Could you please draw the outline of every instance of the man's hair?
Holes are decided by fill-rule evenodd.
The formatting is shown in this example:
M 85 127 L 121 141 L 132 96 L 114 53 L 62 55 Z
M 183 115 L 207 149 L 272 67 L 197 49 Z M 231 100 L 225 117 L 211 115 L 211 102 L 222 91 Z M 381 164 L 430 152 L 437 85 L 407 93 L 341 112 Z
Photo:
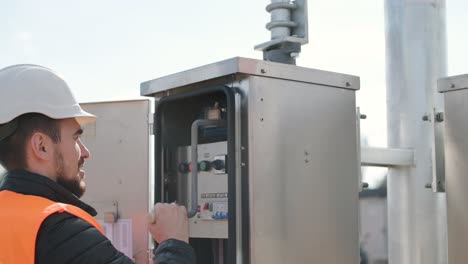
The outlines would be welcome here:
M 60 143 L 60 129 L 59 120 L 53 119 L 42 114 L 36 113 L 27 113 L 14 119 L 17 123 L 17 127 L 14 133 L 3 140 L 0 141 L 0 164 L 8 171 L 16 169 L 24 169 L 26 166 L 26 143 L 34 133 L 39 132 L 43 133 L 50 137 L 54 143 Z

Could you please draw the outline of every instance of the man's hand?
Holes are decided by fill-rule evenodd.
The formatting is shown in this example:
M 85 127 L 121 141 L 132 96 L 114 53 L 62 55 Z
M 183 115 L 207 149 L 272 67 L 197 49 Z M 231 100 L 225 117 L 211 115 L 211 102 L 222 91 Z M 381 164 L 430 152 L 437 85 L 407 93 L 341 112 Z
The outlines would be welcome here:
M 160 243 L 168 239 L 175 239 L 187 242 L 188 244 L 188 239 L 189 235 L 188 226 L 187 209 L 183 206 L 179 206 L 174 203 L 169 204 L 157 203 L 154 208 L 153 217 L 154 221 L 149 226 L 149 230 L 152 235 L 153 239 Z

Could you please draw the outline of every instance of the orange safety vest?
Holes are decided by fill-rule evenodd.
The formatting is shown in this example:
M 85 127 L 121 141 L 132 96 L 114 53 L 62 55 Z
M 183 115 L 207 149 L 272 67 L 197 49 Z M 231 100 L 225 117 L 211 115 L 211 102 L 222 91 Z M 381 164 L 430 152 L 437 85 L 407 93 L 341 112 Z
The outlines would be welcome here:
M 83 210 L 73 205 L 58 203 L 39 196 L 21 194 L 6 190 L 0 191 L 0 264 L 34 264 L 35 256 L 36 236 L 43 221 L 51 214 L 67 212 L 84 220 L 91 224 L 103 233 L 102 227 L 99 224 L 92 216 Z

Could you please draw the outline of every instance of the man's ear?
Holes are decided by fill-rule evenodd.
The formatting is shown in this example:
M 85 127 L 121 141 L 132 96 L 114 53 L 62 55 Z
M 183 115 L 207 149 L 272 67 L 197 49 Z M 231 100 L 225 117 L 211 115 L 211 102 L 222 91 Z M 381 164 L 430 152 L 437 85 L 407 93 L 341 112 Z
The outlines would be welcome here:
M 51 139 L 46 134 L 39 132 L 35 132 L 31 137 L 28 144 L 31 151 L 30 153 L 37 159 L 47 161 L 52 159 L 54 154 L 53 153 L 53 143 Z

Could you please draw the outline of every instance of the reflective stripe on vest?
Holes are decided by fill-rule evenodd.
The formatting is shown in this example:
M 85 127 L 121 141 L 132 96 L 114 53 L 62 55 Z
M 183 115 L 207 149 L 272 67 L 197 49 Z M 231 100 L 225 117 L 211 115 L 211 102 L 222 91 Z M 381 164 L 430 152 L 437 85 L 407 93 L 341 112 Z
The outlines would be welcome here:
M 42 197 L 30 195 L 25 195 L 6 190 L 0 192 L 0 264 L 20 263 L 29 264 L 34 264 L 36 237 L 42 222 L 50 215 L 57 212 L 60 213 L 66 212 L 80 218 L 94 226 L 103 234 L 103 231 L 100 225 L 93 217 L 83 210 L 75 206 L 61 203 L 57 203 Z

